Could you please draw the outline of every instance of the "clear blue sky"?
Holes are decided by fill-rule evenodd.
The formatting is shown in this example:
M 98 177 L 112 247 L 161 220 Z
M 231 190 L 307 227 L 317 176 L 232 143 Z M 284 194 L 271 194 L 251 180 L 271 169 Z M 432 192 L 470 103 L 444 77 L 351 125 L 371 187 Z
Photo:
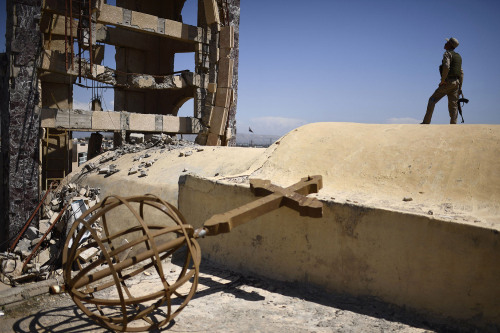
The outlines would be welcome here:
M 246 132 L 250 125 L 255 133 L 280 135 L 293 128 L 306 123 L 323 121 L 377 123 L 418 123 L 423 119 L 428 99 L 439 83 L 438 69 L 444 50 L 445 38 L 456 37 L 461 44 L 456 50 L 462 55 L 465 75 L 463 89 L 465 95 L 471 102 L 463 107 L 466 124 L 500 124 L 500 62 L 496 59 L 500 53 L 500 0 L 467 1 L 463 0 L 385 0 L 341 1 L 321 0 L 299 1 L 287 0 L 257 1 L 241 0 L 239 79 L 237 121 L 239 132 Z M 442 124 L 449 123 L 446 96 L 437 104 L 432 123 Z M 183 13 L 184 21 L 189 24 L 196 25 L 196 0 L 187 0 Z M 190 54 L 176 58 L 176 69 L 193 69 L 194 57 Z M 87 104 L 90 98 L 78 90 L 75 94 L 75 101 Z M 182 110 L 182 115 L 192 115 L 192 102 L 188 102 Z M 5 26 L 3 22 L 1 33 L 1 51 L 5 50 L 4 42 Z M 112 96 L 108 91 L 106 105 L 112 109 Z M 114 68 L 112 52 L 106 63 Z M 5 23 L 5 0 L 0 20 Z

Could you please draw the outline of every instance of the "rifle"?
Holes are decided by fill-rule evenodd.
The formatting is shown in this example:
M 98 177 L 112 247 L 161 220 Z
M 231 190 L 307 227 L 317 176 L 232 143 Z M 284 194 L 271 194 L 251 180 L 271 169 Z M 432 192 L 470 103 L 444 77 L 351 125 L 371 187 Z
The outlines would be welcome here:
M 462 106 L 468 103 L 469 101 L 468 99 L 464 98 L 464 96 L 462 90 L 460 90 L 460 93 L 462 97 L 458 101 L 458 110 L 460 115 L 462 119 L 462 123 L 464 123 L 464 120 L 462 112 Z M 461 104 L 460 103 L 464 103 L 461 107 Z

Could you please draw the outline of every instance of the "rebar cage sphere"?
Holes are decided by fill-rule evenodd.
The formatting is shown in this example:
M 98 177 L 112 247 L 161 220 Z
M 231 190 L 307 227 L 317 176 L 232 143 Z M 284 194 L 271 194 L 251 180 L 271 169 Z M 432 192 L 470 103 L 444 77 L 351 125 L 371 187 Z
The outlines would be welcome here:
M 99 325 L 113 330 L 134 332 L 149 330 L 162 327 L 175 317 L 186 305 L 195 293 L 198 282 L 201 251 L 198 243 L 193 237 L 193 227 L 185 223 L 184 219 L 176 208 L 157 197 L 152 195 L 130 197 L 110 196 L 86 212 L 74 222 L 67 237 L 63 254 L 63 265 L 66 290 L 79 308 Z M 114 226 L 123 222 L 105 218 L 121 205 L 120 212 L 127 212 L 137 219 L 136 224 L 116 232 L 112 231 Z M 172 256 L 176 251 L 184 257 L 179 267 L 171 263 Z M 92 260 L 85 259 L 84 251 L 101 252 Z M 146 216 L 150 217 L 151 209 L 156 210 L 148 222 Z M 166 268 L 169 261 L 173 268 Z M 176 274 L 176 267 L 181 272 Z

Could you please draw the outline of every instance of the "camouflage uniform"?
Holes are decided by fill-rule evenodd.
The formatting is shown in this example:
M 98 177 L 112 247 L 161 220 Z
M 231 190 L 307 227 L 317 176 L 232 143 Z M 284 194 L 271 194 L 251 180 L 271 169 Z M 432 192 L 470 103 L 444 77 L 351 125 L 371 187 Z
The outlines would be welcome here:
M 429 99 L 426 113 L 422 124 L 430 124 L 435 105 L 443 96 L 448 96 L 448 106 L 450 118 L 450 124 L 456 124 L 457 122 L 459 92 L 460 92 L 463 80 L 463 71 L 461 67 L 461 56 L 453 50 L 447 50 L 443 56 L 442 65 L 441 82 L 445 82 L 445 84 L 440 85 Z M 458 41 L 452 37 L 451 41 L 456 41 L 456 46 L 458 46 Z M 459 61 L 458 65 L 456 58 L 458 54 Z

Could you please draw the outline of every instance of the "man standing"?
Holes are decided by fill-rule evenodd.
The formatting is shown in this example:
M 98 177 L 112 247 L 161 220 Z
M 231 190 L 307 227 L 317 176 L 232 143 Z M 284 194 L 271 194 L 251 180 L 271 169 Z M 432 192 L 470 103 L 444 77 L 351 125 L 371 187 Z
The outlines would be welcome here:
M 443 56 L 442 65 L 439 67 L 441 76 L 441 81 L 438 87 L 429 99 L 426 113 L 422 124 L 430 124 L 435 105 L 440 99 L 446 95 L 448 96 L 448 106 L 450 118 L 450 124 L 457 124 L 458 104 L 459 95 L 462 87 L 463 80 L 462 59 L 460 55 L 453 50 L 460 44 L 456 38 L 451 38 L 446 40 L 446 44 L 444 46 L 445 52 Z

